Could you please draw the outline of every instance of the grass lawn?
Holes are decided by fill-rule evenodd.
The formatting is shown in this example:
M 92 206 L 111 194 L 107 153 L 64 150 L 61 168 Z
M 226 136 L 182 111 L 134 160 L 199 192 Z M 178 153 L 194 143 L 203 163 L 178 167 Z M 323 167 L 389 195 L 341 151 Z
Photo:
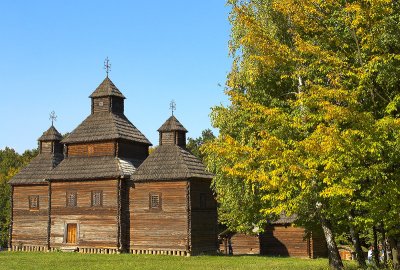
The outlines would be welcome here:
M 169 269 L 173 270 L 182 269 L 209 269 L 216 270 L 225 269 L 230 270 L 241 269 L 290 269 L 288 270 L 328 269 L 328 263 L 327 259 L 309 259 L 287 258 L 252 256 L 208 256 L 180 257 L 156 255 L 105 254 L 93 254 L 63 253 L 55 252 L 51 253 L 29 252 L 0 252 L 0 269 L 52 269 L 50 270 L 65 269 L 98 270 L 105 269 L 109 270 L 124 269 Z M 346 269 L 356 269 L 356 264 L 345 262 Z

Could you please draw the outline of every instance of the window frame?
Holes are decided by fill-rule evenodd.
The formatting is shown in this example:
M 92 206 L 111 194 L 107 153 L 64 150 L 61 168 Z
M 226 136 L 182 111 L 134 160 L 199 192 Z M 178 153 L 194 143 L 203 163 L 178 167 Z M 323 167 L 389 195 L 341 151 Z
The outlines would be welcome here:
M 29 210 L 39 210 L 40 205 L 39 204 L 39 197 L 40 199 L 39 195 L 30 195 L 29 194 L 28 199 Z M 36 198 L 36 206 L 31 206 L 34 204 L 32 203 L 34 198 Z
M 154 212 L 158 212 L 162 210 L 162 193 L 158 192 L 150 192 L 149 195 L 149 210 Z M 155 208 L 153 205 L 153 197 L 156 197 L 157 196 L 158 200 L 158 204 Z
M 78 194 L 76 190 L 67 190 L 66 193 L 66 207 L 72 208 L 76 208 L 77 206 L 77 199 L 78 201 L 77 196 Z M 72 195 L 70 194 L 75 194 L 75 198 L 74 205 L 72 205 L 70 204 L 69 195 Z
M 103 207 L 103 190 L 94 190 L 92 191 L 91 192 L 91 207 Z M 100 200 L 99 204 L 94 205 L 95 199 L 94 201 L 94 196 L 96 193 L 99 194 L 100 198 Z

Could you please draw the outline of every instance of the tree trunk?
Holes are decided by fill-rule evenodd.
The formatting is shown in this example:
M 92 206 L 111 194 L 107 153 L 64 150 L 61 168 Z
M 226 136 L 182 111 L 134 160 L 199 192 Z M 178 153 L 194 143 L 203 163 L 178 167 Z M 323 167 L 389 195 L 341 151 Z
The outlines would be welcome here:
M 388 239 L 390 246 L 392 252 L 391 252 L 393 264 L 393 268 L 396 269 L 400 269 L 400 266 L 398 257 L 399 255 L 397 247 L 397 240 L 394 238 L 389 236 Z
M 382 241 L 381 244 L 382 242 L 383 254 L 384 258 L 383 263 L 386 267 L 387 265 L 387 252 L 386 239 L 386 235 L 383 222 L 381 224 Z
M 378 243 L 377 230 L 375 226 L 373 226 L 373 248 L 374 246 L 373 255 L 374 261 L 377 267 L 378 265 L 379 267 L 379 256 Z
M 365 260 L 364 253 L 363 253 L 359 237 L 359 235 L 358 231 L 355 230 L 353 225 L 350 225 L 350 232 L 352 240 L 356 254 L 357 259 L 359 267 L 363 269 L 367 268 L 367 266 Z
M 330 221 L 322 217 L 321 218 L 321 225 L 324 232 L 325 238 L 326 239 L 329 256 L 329 263 L 331 268 L 337 270 L 342 270 L 344 266 L 340 257 L 336 243 L 334 237 L 332 230 L 332 225 L 331 227 Z

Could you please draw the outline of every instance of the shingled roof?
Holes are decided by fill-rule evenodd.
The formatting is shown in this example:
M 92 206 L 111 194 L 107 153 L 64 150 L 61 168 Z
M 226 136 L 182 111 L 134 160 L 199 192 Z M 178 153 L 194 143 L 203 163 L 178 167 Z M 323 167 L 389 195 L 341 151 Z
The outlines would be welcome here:
M 131 178 L 134 181 L 149 181 L 172 180 L 179 180 L 193 178 L 201 178 L 210 179 L 214 176 L 205 170 L 205 167 L 199 159 L 186 150 L 176 145 L 160 145 L 139 167 L 134 173 Z
M 12 185 L 25 184 L 35 184 L 46 183 L 44 179 L 47 179 L 54 167 L 56 167 L 63 159 L 63 154 L 58 154 L 42 153 L 32 159 L 32 161 L 17 174 L 8 182 Z
M 142 162 L 138 160 L 126 160 L 110 156 L 103 156 L 101 157 L 70 157 L 62 161 L 51 173 L 48 177 L 49 180 L 80 180 L 101 179 L 105 179 L 123 177 L 129 177 L 140 164 Z
M 125 97 L 114 84 L 107 76 L 103 81 L 90 96 L 90 98 L 102 97 L 109 96 L 114 96 L 118 97 L 125 98 Z
M 62 136 L 53 125 L 48 129 L 48 130 L 44 132 L 42 136 L 37 140 L 41 141 L 60 141 L 62 140 Z
M 187 131 L 181 123 L 172 115 L 172 116 L 168 118 L 164 124 L 157 130 L 160 132 L 179 131 L 182 131 L 187 132 Z
M 125 115 L 121 114 L 116 114 L 108 112 L 98 112 L 89 116 L 74 130 L 61 143 L 69 143 L 86 142 L 117 139 L 124 139 L 151 145 L 150 141 L 127 119 Z

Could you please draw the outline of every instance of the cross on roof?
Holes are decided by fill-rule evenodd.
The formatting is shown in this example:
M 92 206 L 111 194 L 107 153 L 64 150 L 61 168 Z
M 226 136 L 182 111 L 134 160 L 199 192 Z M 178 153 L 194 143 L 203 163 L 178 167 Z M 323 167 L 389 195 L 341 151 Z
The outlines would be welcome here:
M 106 70 L 107 78 L 108 76 L 108 75 L 111 70 L 111 65 L 108 57 L 107 56 L 104 62 L 104 69 Z
M 170 109 L 173 117 L 174 114 L 175 109 L 176 111 L 176 104 L 174 100 L 173 99 L 170 103 Z
M 52 127 L 55 120 L 56 122 L 57 117 L 55 113 L 55 111 L 52 111 L 50 114 L 49 121 L 50 119 L 52 123 Z

